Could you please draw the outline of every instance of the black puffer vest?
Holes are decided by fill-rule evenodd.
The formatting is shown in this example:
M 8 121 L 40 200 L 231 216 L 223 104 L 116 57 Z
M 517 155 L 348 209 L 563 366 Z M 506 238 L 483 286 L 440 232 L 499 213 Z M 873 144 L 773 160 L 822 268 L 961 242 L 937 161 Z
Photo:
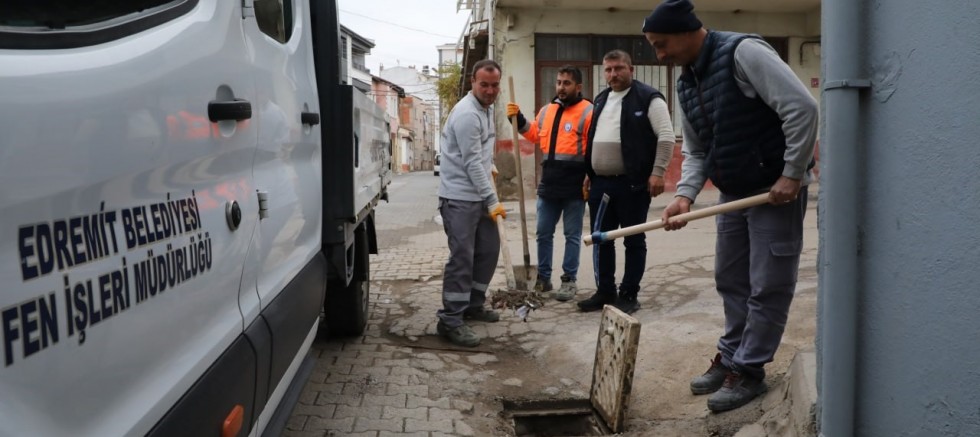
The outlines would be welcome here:
M 735 49 L 745 38 L 759 38 L 758 36 L 729 32 L 709 31 L 695 65 L 686 66 L 678 82 L 678 97 L 686 118 L 707 150 L 706 167 L 708 178 L 725 194 L 741 196 L 762 190 L 771 186 L 781 175 L 785 164 L 784 157 L 786 142 L 779 115 L 759 98 L 747 98 L 738 86 L 735 77 Z
M 645 187 L 652 172 L 656 156 L 657 142 L 657 137 L 650 123 L 648 114 L 651 101 L 657 97 L 664 99 L 663 94 L 655 88 L 634 80 L 627 94 L 623 97 L 620 130 L 622 152 L 624 165 L 630 184 Z M 596 176 L 591 164 L 591 154 L 593 150 L 593 144 L 599 116 L 607 101 L 611 88 L 606 88 L 595 97 L 585 159 L 589 178 Z

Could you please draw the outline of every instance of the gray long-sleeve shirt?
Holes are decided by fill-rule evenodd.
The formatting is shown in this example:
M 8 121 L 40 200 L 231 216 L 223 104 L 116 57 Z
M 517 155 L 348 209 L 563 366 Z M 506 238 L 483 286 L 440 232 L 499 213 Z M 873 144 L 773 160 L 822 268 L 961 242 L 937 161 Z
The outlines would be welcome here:
M 736 48 L 734 57 L 736 82 L 744 95 L 750 98 L 759 97 L 780 116 L 787 146 L 784 156 L 785 163 L 782 175 L 789 178 L 801 180 L 804 186 L 812 182 L 812 172 L 806 169 L 814 153 L 818 124 L 818 104 L 796 75 L 769 45 L 760 40 L 750 38 L 742 41 Z M 707 179 L 705 160 L 708 149 L 700 140 L 686 118 L 683 122 L 682 173 L 676 194 L 693 200 L 702 189 Z
M 442 133 L 441 140 L 440 183 L 438 194 L 441 198 L 469 201 L 483 201 L 486 206 L 499 202 L 490 180 L 490 176 L 493 163 L 493 152 L 495 140 L 495 128 L 492 109 L 483 107 L 472 94 L 468 92 L 455 106 L 448 117 Z

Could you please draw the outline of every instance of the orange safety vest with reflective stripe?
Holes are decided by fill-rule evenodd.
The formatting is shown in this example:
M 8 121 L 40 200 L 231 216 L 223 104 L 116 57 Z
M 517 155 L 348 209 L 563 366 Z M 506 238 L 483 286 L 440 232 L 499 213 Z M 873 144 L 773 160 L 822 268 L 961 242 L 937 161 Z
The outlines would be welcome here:
M 550 159 L 564 161 L 584 161 L 585 151 L 587 147 L 588 131 L 591 126 L 592 103 L 587 100 L 582 99 L 569 107 L 565 107 L 557 100 L 541 109 L 536 118 L 527 125 L 523 134 L 525 138 L 532 142 L 539 144 L 545 160 Z M 555 144 L 554 157 L 550 156 L 552 144 Z M 560 114 L 559 123 L 555 124 L 556 118 Z
M 527 123 L 522 130 L 523 137 L 538 144 L 543 154 L 542 165 L 542 175 L 537 192 L 538 196 L 544 198 L 581 198 L 581 189 L 585 174 L 585 156 L 588 144 L 588 133 L 591 126 L 593 104 L 583 98 L 567 107 L 557 99 L 550 104 L 542 108 L 535 119 Z

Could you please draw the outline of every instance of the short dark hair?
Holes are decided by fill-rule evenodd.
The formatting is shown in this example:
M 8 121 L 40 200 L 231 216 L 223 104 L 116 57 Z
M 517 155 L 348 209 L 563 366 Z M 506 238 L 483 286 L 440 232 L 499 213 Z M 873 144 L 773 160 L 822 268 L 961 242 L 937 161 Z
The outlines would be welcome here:
M 583 78 L 581 71 L 578 68 L 571 65 L 563 65 L 558 71 L 559 75 L 563 74 L 567 74 L 571 76 L 573 80 L 576 84 L 582 84 Z
M 610 60 L 620 60 L 624 61 L 628 65 L 632 65 L 631 56 L 626 52 L 617 48 L 606 53 L 603 58 L 603 61 Z
M 477 62 L 472 68 L 471 77 L 475 78 L 477 72 L 481 70 L 488 70 L 490 71 L 495 70 L 501 72 L 502 70 L 500 66 L 496 61 L 488 59 L 484 59 Z

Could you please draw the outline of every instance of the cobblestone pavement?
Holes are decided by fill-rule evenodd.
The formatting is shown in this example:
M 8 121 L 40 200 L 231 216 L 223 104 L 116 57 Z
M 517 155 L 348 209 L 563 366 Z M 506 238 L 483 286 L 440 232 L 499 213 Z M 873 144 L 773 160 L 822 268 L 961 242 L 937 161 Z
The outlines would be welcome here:
M 573 304 L 550 300 L 524 322 L 507 310 L 498 324 L 473 324 L 474 331 L 485 339 L 477 349 L 456 348 L 435 336 L 435 312 L 441 305 L 441 274 L 448 252 L 444 233 L 435 218 L 437 178 L 426 172 L 396 176 L 391 189 L 392 204 L 382 204 L 377 212 L 380 253 L 372 256 L 371 315 L 366 333 L 362 337 L 343 339 L 317 339 L 312 348 L 317 363 L 287 426 L 284 436 L 512 436 L 514 427 L 501 417 L 501 399 L 584 399 L 588 397 L 599 315 L 578 313 Z M 704 371 L 723 323 L 721 304 L 713 288 L 713 220 L 701 220 L 678 232 L 650 234 L 648 260 L 640 297 L 642 309 L 633 315 L 643 324 L 626 435 L 690 436 L 731 435 L 738 426 L 755 420 L 762 413 L 751 405 L 726 415 L 709 415 L 703 397 L 692 397 L 686 387 L 689 378 Z M 809 212 L 798 291 L 782 347 L 768 368 L 770 386 L 779 382 L 795 352 L 812 349 L 815 326 L 816 286 L 816 201 Z M 583 248 L 578 299 L 594 292 L 590 251 Z M 509 246 L 515 262 L 522 262 L 519 222 L 509 219 Z M 503 269 L 499 266 L 490 290 L 505 289 Z M 667 197 L 655 198 L 649 218 L 657 219 Z M 533 234 L 533 203 L 528 201 L 528 227 Z M 516 203 L 507 203 L 511 219 L 519 216 Z M 698 203 L 710 204 L 714 200 L 709 192 Z M 564 249 L 560 237 L 555 239 L 556 254 Z M 532 260 L 535 245 L 531 234 Z

